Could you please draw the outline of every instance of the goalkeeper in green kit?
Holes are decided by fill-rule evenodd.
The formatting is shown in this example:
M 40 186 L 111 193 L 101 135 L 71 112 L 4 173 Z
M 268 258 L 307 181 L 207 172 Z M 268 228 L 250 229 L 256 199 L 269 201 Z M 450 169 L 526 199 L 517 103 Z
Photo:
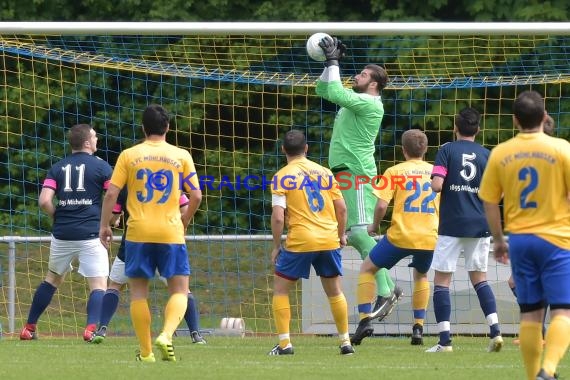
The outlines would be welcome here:
M 384 68 L 373 64 L 366 65 L 362 71 L 353 78 L 352 89 L 343 88 L 340 76 L 339 60 L 345 55 L 346 47 L 338 38 L 324 37 L 319 44 L 326 56 L 325 67 L 317 82 L 316 93 L 323 98 L 341 107 L 335 118 L 329 152 L 329 167 L 338 180 L 348 209 L 347 231 L 348 235 L 348 244 L 354 247 L 364 259 L 377 242 L 367 233 L 367 226 L 372 223 L 375 205 L 377 200 L 373 193 L 372 180 L 378 173 L 374 156 L 376 140 L 384 114 L 384 110 L 380 93 L 387 83 L 388 77 Z M 376 275 L 377 290 L 378 296 L 371 315 L 381 320 L 390 313 L 402 294 L 402 290 L 394 284 L 387 270 L 383 267 Z

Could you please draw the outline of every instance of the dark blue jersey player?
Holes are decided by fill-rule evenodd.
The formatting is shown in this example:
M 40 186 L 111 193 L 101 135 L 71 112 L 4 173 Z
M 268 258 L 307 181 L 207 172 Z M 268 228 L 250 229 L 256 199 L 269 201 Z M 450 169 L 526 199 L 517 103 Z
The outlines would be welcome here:
M 426 351 L 431 352 L 452 352 L 450 333 L 451 308 L 450 283 L 461 252 L 465 259 L 465 268 L 469 274 L 470 280 L 477 294 L 485 318 L 490 330 L 488 352 L 498 352 L 502 348 L 503 340 L 500 333 L 495 296 L 487 281 L 488 258 L 490 247 L 490 234 L 482 203 L 478 196 L 481 179 L 489 157 L 489 151 L 474 141 L 479 131 L 480 115 L 478 111 L 472 108 L 465 108 L 455 116 L 454 131 L 457 137 L 457 141 L 445 144 L 440 149 L 437 154 L 432 175 L 432 189 L 437 192 L 441 192 L 438 237 L 431 268 L 435 269 L 433 303 L 439 334 L 439 343 Z
M 44 182 L 39 198 L 39 207 L 53 219 L 52 235 L 47 276 L 44 281 L 36 289 L 26 324 L 20 334 L 20 340 L 30 340 L 36 338 L 36 325 L 39 318 L 50 303 L 56 290 L 63 281 L 74 259 L 78 259 L 79 265 L 78 272 L 86 278 L 91 291 L 87 304 L 87 324 L 83 336 L 85 341 L 91 341 L 99 318 L 102 298 L 105 293 L 109 271 L 108 254 L 98 237 L 103 192 L 107 187 L 113 170 L 108 163 L 93 155 L 97 149 L 97 137 L 93 128 L 86 124 L 73 125 L 69 132 L 69 140 L 72 150 L 72 154 L 58 162 L 50 169 Z

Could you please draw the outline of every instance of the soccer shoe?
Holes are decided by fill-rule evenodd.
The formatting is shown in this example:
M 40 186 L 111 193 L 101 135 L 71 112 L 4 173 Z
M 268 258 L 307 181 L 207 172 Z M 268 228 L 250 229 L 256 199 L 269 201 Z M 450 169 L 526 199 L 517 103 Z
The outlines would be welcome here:
M 372 325 L 370 317 L 366 317 L 360 321 L 355 332 L 350 340 L 352 345 L 360 345 L 363 339 L 366 337 L 372 336 L 374 332 L 374 328 Z
M 502 348 L 504 342 L 503 341 L 503 337 L 502 339 L 501 335 L 498 335 L 493 338 L 491 338 L 487 349 L 487 352 L 499 352 Z
M 173 345 L 171 340 L 167 338 L 165 334 L 161 333 L 155 341 L 155 346 L 160 350 L 162 357 L 162 361 L 176 361 L 176 358 L 174 354 L 174 350 Z
M 355 351 L 353 347 L 349 342 L 344 342 L 346 343 L 341 344 L 340 349 L 340 354 L 343 355 L 351 355 L 355 353 Z
M 191 335 L 192 343 L 197 344 L 203 345 L 207 344 L 206 340 L 202 337 L 198 331 L 192 331 L 190 335 Z
M 537 375 L 536 380 L 554 380 L 558 379 L 558 376 L 555 372 L 555 374 L 551 376 L 546 373 L 544 369 L 541 369 Z
M 411 341 L 411 345 L 423 345 L 423 326 L 419 324 L 414 324 L 414 325 L 412 329 Z
M 434 346 L 426 350 L 425 352 L 431 353 L 448 352 L 452 352 L 453 350 L 451 345 L 445 346 L 443 346 L 438 343 Z
M 269 356 L 287 355 L 291 355 L 294 354 L 293 346 L 292 346 L 290 342 L 285 348 L 281 348 L 278 344 L 273 347 L 268 353 Z
M 91 343 L 93 340 L 95 334 L 96 326 L 95 324 L 91 324 L 87 326 L 86 327 L 83 334 L 83 340 L 88 343 Z
M 148 356 L 144 357 L 139 353 L 141 352 L 137 352 L 136 357 L 135 356 L 136 361 L 150 363 L 154 363 L 156 360 L 154 355 L 155 354 L 151 352 Z
M 92 340 L 92 343 L 97 344 L 99 344 L 103 342 L 106 336 L 106 332 L 107 328 L 106 326 L 101 326 L 95 333 Z
M 381 321 L 387 317 L 393 310 L 398 301 L 403 295 L 403 291 L 400 287 L 396 286 L 395 287 L 389 296 L 385 297 L 379 296 L 373 309 L 372 313 L 370 314 L 370 318 L 378 318 L 378 321 Z
M 20 340 L 35 340 L 37 339 L 37 335 L 36 331 L 32 330 L 27 327 L 24 327 L 21 332 L 20 335 Z

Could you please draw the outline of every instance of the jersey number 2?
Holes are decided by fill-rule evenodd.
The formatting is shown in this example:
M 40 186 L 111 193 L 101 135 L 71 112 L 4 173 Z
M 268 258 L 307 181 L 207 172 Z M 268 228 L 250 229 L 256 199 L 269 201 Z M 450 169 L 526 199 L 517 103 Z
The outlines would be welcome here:
M 519 181 L 526 181 L 528 178 L 529 180 L 528 184 L 522 189 L 520 196 L 520 209 L 533 208 L 537 208 L 537 202 L 533 201 L 528 201 L 528 198 L 533 191 L 537 188 L 538 184 L 538 172 L 534 167 L 528 166 L 520 169 L 518 176 Z

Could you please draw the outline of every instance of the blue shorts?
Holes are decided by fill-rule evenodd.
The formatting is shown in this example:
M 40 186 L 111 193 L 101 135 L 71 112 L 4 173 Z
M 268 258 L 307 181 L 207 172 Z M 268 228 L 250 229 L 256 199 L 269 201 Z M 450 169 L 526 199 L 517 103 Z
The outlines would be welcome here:
M 310 274 L 310 268 L 313 266 L 317 275 L 323 277 L 331 277 L 342 276 L 341 251 L 340 249 L 312 252 L 291 252 L 281 248 L 280 252 L 277 258 L 275 268 L 275 274 L 281 277 L 294 281 L 300 278 L 308 279 Z
M 562 308 L 570 308 L 570 251 L 559 247 L 533 234 L 509 234 L 509 254 L 511 262 L 512 272 L 516 287 L 517 300 L 522 312 L 536 310 L 548 304 L 551 309 Z
M 400 261 L 404 258 L 411 255 L 412 257 L 412 261 L 408 266 L 416 269 L 420 273 L 424 274 L 429 271 L 433 257 L 433 250 L 408 249 L 396 247 L 384 236 L 374 247 L 369 254 L 370 259 L 377 267 L 382 268 L 390 269 L 396 265 Z
M 186 244 L 144 243 L 125 241 L 125 274 L 130 278 L 153 278 L 157 269 L 161 277 L 169 278 L 175 275 L 189 275 L 191 272 Z

